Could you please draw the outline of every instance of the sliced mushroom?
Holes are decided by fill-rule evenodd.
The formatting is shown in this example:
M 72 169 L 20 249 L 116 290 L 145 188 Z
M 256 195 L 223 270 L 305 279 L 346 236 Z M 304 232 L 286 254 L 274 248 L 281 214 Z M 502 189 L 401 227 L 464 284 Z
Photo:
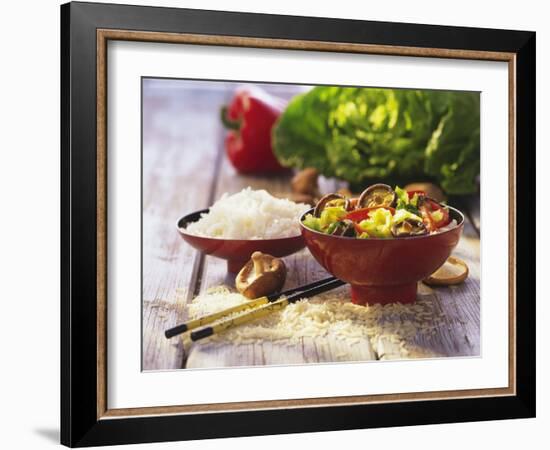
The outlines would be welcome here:
M 347 211 L 353 211 L 356 207 L 358 199 L 358 197 L 353 194 L 348 188 L 342 188 L 337 191 L 337 194 L 341 195 L 347 199 L 346 206 L 345 206 Z
M 251 256 L 251 258 L 241 270 L 238 274 L 235 282 L 237 290 L 246 297 L 252 299 L 272 294 L 280 291 L 285 283 L 287 270 L 285 265 L 282 260 L 271 255 L 258 252 L 254 252 Z
M 392 188 L 385 184 L 374 184 L 362 192 L 359 198 L 357 208 L 378 207 L 387 207 L 394 206 L 396 199 L 396 194 Z
M 414 220 L 409 218 L 404 220 L 401 222 L 392 226 L 391 231 L 393 236 L 396 237 L 415 236 L 427 234 L 428 232 L 424 223 L 421 221 Z
M 354 223 L 350 220 L 345 219 L 341 221 L 337 222 L 334 228 L 330 234 L 338 236 L 355 237 L 356 233 Z
M 468 277 L 469 271 L 467 264 L 462 260 L 456 257 L 450 256 L 444 264 L 431 275 L 423 281 L 428 285 L 439 286 L 445 286 L 458 284 L 463 282 Z
M 335 206 L 341 206 L 347 209 L 348 202 L 349 202 L 346 198 L 341 195 L 334 193 L 330 193 L 322 197 L 316 205 L 313 213 L 315 217 L 320 217 L 321 213 L 326 207 Z

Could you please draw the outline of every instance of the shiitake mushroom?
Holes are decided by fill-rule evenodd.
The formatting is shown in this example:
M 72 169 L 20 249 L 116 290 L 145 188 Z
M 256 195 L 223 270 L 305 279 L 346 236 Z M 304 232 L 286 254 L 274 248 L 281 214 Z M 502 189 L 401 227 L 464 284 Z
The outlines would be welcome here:
M 317 203 L 312 214 L 316 217 L 320 217 L 322 212 L 326 207 L 333 206 L 343 206 L 346 210 L 349 202 L 350 201 L 343 196 L 335 193 L 330 193 L 322 197 Z
M 428 230 L 423 222 L 408 218 L 397 224 L 394 224 L 391 229 L 391 232 L 394 237 L 417 236 L 427 234 Z
M 251 299 L 260 297 L 280 291 L 285 283 L 287 270 L 283 260 L 267 254 L 256 251 L 251 256 L 251 258 L 238 274 L 235 281 L 236 288 L 244 296 Z
M 361 193 L 357 203 L 357 208 L 384 207 L 392 207 L 395 205 L 397 196 L 394 190 L 389 185 L 379 183 L 370 186 Z
M 464 261 L 457 257 L 449 256 L 446 262 L 432 274 L 427 278 L 422 281 L 426 284 L 436 286 L 444 286 L 455 285 L 463 282 L 468 277 L 469 269 L 467 265 Z

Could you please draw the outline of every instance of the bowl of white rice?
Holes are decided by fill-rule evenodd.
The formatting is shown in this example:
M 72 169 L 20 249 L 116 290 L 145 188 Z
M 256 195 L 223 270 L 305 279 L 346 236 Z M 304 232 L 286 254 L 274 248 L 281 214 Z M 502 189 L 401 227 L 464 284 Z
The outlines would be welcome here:
M 274 197 L 264 190 L 254 190 L 247 188 L 233 195 L 225 194 L 209 208 L 191 213 L 178 220 L 177 227 L 180 234 L 186 242 L 201 252 L 227 260 L 228 270 L 236 274 L 249 259 L 252 253 L 258 251 L 278 257 L 283 257 L 295 253 L 306 246 L 300 230 L 299 218 L 311 206 L 301 203 L 296 203 L 289 200 Z

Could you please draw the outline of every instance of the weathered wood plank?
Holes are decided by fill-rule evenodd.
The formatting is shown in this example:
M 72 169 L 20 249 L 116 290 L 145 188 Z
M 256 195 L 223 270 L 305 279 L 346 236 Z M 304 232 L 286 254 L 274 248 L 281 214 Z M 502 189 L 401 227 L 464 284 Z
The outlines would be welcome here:
M 226 367 L 264 365 L 285 365 L 330 362 L 337 362 L 364 361 L 377 359 L 368 338 L 363 339 L 359 342 L 351 345 L 342 340 L 324 337 L 315 338 L 304 337 L 297 343 L 292 343 L 285 341 L 268 341 L 242 344 L 236 344 L 229 342 L 207 342 L 193 343 L 190 348 L 185 368 Z
M 143 303 L 143 353 L 142 370 L 156 370 L 181 368 L 183 357 L 183 349 L 178 340 L 166 340 L 163 331 L 179 322 L 184 318 L 184 303 L 176 303 L 176 290 L 188 291 L 194 289 L 193 268 L 197 253 L 182 241 L 176 230 L 177 219 L 187 212 L 208 206 L 209 188 L 214 174 L 217 155 L 220 147 L 219 136 L 211 131 L 217 129 L 218 116 L 212 113 L 225 99 L 225 92 L 213 93 L 209 91 L 194 89 L 184 82 L 171 82 L 169 90 L 151 80 L 145 80 L 143 103 L 143 256 L 143 283 L 142 287 Z
M 214 83 L 197 81 L 144 79 L 143 100 L 143 218 L 143 252 L 142 321 L 143 325 L 142 356 L 142 370 L 156 370 L 180 368 L 185 358 L 185 353 L 179 339 L 166 340 L 163 333 L 166 329 L 186 319 L 185 302 L 192 296 L 202 275 L 202 256 L 182 241 L 175 230 L 176 220 L 185 213 L 209 206 L 212 202 L 217 179 L 216 166 L 223 151 L 221 140 L 222 132 L 219 120 L 219 112 L 222 105 L 227 103 L 232 93 L 239 83 Z M 264 87 L 279 97 L 288 99 L 304 89 L 286 85 Z

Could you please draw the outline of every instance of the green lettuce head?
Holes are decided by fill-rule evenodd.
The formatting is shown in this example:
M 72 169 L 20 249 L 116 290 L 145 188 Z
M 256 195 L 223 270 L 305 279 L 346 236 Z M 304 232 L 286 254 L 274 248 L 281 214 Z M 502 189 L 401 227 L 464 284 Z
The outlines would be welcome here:
M 468 194 L 476 191 L 479 172 L 479 93 L 442 91 L 341 87 L 317 87 L 306 93 L 295 97 L 279 119 L 273 131 L 274 151 L 282 165 L 299 169 L 312 166 L 328 177 L 338 177 L 360 188 L 370 183 L 384 181 L 390 184 L 406 183 L 411 181 L 430 180 L 437 182 L 448 194 Z

